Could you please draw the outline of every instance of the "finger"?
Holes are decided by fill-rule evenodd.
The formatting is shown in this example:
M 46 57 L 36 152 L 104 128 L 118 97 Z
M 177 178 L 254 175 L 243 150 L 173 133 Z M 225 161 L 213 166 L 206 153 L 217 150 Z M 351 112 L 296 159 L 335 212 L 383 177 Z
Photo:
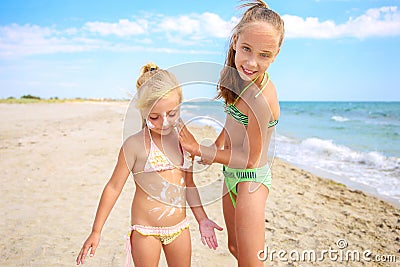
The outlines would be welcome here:
M 207 238 L 207 244 L 210 249 L 212 249 L 213 248 L 212 243 L 210 239 L 211 238 Z
M 77 261 L 78 266 L 81 262 L 82 265 L 84 262 L 84 260 L 86 256 L 85 248 L 82 248 L 78 256 Z
M 215 223 L 214 224 L 214 228 L 220 231 L 224 230 L 223 229 L 223 228 Z
M 184 138 L 186 138 L 186 134 L 184 130 L 183 131 L 183 127 L 179 132 L 179 137 Z
M 182 128 L 185 124 L 181 118 L 179 118 L 177 124 L 177 128 L 179 132 L 183 129 Z
M 214 241 L 214 240 L 211 241 L 212 247 L 213 248 L 211 249 L 216 250 L 217 246 Z
M 204 246 L 205 244 L 206 246 L 206 240 L 204 239 L 207 239 L 203 236 L 202 235 L 201 240 Z
M 81 262 L 81 255 L 82 257 L 81 253 L 82 252 L 80 252 L 77 257 L 76 262 L 78 266 Z
M 218 244 L 216 236 L 214 236 L 212 237 L 214 245 L 214 249 L 216 249 L 218 246 Z
M 97 247 L 97 245 L 92 245 L 90 253 L 90 257 L 93 257 L 95 254 Z
M 213 236 L 209 239 L 211 239 L 212 246 L 214 250 L 216 249 L 218 245 L 217 245 L 215 236 Z
M 179 123 L 178 121 L 178 127 L 177 125 L 179 132 L 180 132 L 184 131 L 185 125 L 181 120 Z
M 82 248 L 82 252 L 81 263 L 84 264 L 87 254 L 89 251 L 91 247 L 92 246 L 85 246 Z
M 83 265 L 87 254 L 87 252 L 83 252 L 81 259 L 81 262 Z
M 79 265 L 81 256 L 81 252 L 80 252 L 77 257 L 76 260 L 77 265 Z

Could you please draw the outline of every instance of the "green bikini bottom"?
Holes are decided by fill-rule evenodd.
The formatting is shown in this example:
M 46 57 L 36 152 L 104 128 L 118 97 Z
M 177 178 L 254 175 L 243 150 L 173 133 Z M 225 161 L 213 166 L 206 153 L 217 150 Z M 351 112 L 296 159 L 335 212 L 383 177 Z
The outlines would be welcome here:
M 223 166 L 223 173 L 225 178 L 225 182 L 232 201 L 234 207 L 236 207 L 236 202 L 233 196 L 233 193 L 236 197 L 238 195 L 237 190 L 237 184 L 241 182 L 255 182 L 260 183 L 266 186 L 269 191 L 271 187 L 272 177 L 271 171 L 268 165 L 262 167 L 250 169 L 238 169 L 230 168 L 224 165 Z

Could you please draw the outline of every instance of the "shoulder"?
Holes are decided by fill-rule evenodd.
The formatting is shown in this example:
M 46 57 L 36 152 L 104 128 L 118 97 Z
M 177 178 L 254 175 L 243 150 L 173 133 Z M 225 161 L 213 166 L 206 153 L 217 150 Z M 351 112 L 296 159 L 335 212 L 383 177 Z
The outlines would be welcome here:
M 123 149 L 130 152 L 135 153 L 135 151 L 140 151 L 145 145 L 144 140 L 144 130 L 142 130 L 137 133 L 126 138 L 122 146 L 122 150 Z
M 279 102 L 277 90 L 274 83 L 270 80 L 266 88 L 262 93 L 263 97 L 265 100 L 272 114 L 272 116 L 274 120 L 278 118 L 279 118 L 280 112 Z
M 125 142 L 123 143 L 127 143 L 136 142 L 142 140 L 143 140 L 144 133 L 144 129 L 143 129 L 138 132 L 129 136 L 126 139 L 125 137 Z
M 252 90 L 250 90 L 248 98 L 254 98 L 256 103 L 259 102 L 261 103 L 267 101 L 268 103 L 271 101 L 277 100 L 277 90 L 272 80 L 269 80 L 267 84 L 263 86 L 260 87 L 256 85 L 252 85 Z
M 124 162 L 128 165 L 129 169 L 133 169 L 137 160 L 144 157 L 146 153 L 146 151 L 144 139 L 144 131 L 142 130 L 137 133 L 128 137 L 124 142 L 120 150 L 120 159 L 126 161 Z
M 270 80 L 266 86 L 263 90 L 254 84 L 252 87 L 252 89 L 246 97 L 247 98 L 246 102 L 248 102 L 248 106 L 252 109 L 255 115 L 260 118 L 265 118 L 266 120 L 270 120 L 271 116 L 276 118 L 275 114 L 279 114 L 279 105 L 276 88 L 273 82 Z

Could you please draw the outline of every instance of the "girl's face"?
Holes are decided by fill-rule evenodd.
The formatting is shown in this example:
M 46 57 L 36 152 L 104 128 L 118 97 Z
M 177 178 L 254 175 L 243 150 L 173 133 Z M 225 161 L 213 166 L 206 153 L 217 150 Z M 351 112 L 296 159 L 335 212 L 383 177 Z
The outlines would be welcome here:
M 173 91 L 165 97 L 158 100 L 151 109 L 148 114 L 146 120 L 147 127 L 154 132 L 162 135 L 166 135 L 170 134 L 173 129 L 176 125 L 180 116 L 180 108 L 179 97 L 177 91 Z
M 252 80 L 259 76 L 262 77 L 263 73 L 267 70 L 269 66 L 275 59 L 280 50 L 279 45 L 279 36 L 276 30 L 270 24 L 264 23 L 259 23 L 255 22 L 245 27 L 239 34 L 235 36 L 233 46 L 236 52 L 235 57 L 235 65 L 242 79 L 248 80 Z

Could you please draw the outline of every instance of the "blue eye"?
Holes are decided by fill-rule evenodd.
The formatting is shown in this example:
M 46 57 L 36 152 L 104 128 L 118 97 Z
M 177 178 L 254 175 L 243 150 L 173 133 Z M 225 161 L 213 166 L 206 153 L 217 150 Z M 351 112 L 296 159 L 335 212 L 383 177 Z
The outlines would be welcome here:
M 248 52 L 252 51 L 249 49 L 251 48 L 246 47 L 243 47 L 243 51 Z

